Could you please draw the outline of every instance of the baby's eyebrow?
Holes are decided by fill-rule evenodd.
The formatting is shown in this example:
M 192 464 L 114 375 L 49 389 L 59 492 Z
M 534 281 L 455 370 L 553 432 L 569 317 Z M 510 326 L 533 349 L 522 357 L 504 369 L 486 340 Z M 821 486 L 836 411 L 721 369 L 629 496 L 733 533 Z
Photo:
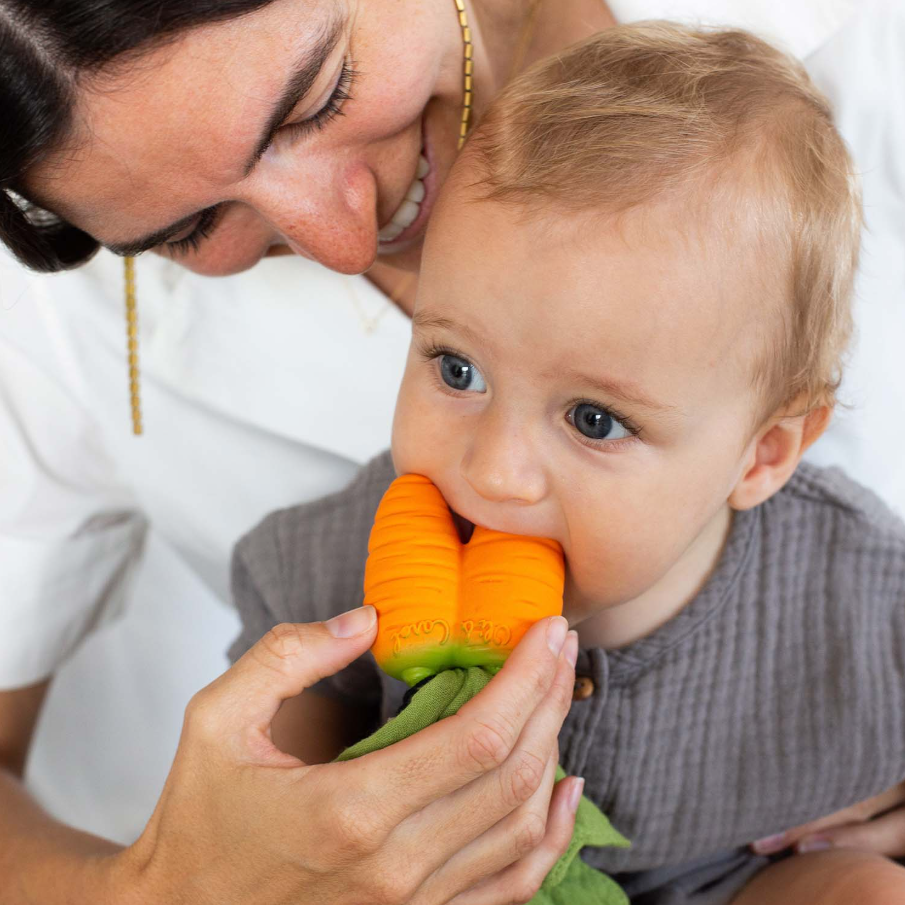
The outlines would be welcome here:
M 640 406 L 655 412 L 677 414 L 681 411 L 678 406 L 655 400 L 644 392 L 638 385 L 630 381 L 621 382 L 604 377 L 587 375 L 572 368 L 565 367 L 548 376 L 568 380 L 597 390 L 606 396 L 617 400 L 630 406 Z
M 471 328 L 467 325 L 456 322 L 448 318 L 426 314 L 416 311 L 413 317 L 413 327 L 417 329 L 430 329 L 451 330 L 462 334 L 472 342 L 477 344 L 482 341 L 480 336 Z

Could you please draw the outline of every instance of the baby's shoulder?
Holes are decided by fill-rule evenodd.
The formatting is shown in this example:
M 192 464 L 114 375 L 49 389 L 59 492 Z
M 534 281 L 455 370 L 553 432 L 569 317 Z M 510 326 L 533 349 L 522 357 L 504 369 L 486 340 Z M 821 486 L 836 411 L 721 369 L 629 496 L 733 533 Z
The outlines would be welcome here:
M 898 618 L 905 610 L 905 523 L 873 492 L 852 479 L 839 469 L 802 464 L 785 487 L 762 506 L 761 566 L 779 576 L 788 588 L 798 588 L 803 605 L 816 598 L 835 602 L 835 609 L 862 617 L 871 611 L 878 619 Z
M 233 557 L 234 576 L 239 569 L 249 575 L 261 595 L 280 611 L 278 618 L 305 622 L 312 616 L 311 609 L 333 611 L 334 603 L 348 609 L 360 597 L 370 529 L 380 501 L 395 476 L 390 453 L 385 451 L 367 463 L 344 489 L 319 499 L 272 512 L 237 542 Z
M 887 545 L 891 552 L 898 550 L 905 554 L 905 522 L 875 493 L 848 476 L 839 467 L 822 467 L 802 462 L 795 473 L 783 489 L 765 505 L 769 520 L 780 519 L 785 525 L 816 528 L 825 538 L 828 546 L 844 545 L 848 548 L 854 539 L 869 545 L 879 544 Z

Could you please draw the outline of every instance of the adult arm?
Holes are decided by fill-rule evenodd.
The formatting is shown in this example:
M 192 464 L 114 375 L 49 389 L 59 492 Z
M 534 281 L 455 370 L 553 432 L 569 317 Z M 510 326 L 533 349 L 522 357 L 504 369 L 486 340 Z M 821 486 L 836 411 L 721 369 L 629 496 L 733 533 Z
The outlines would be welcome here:
M 32 736 L 49 683 L 45 681 L 22 689 L 0 692 L 0 879 L 0 904 L 5 905 L 39 902 L 51 905 L 77 900 L 103 902 L 106 884 L 100 867 L 120 847 L 110 842 L 64 826 L 48 816 L 26 792 L 21 781 Z

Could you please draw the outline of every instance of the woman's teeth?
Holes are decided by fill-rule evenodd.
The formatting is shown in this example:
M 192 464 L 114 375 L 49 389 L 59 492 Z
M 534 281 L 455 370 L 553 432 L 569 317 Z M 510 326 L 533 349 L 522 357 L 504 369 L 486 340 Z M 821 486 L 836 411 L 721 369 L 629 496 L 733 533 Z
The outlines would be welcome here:
M 379 231 L 379 241 L 384 242 L 390 242 L 394 240 L 416 220 L 420 211 L 420 207 L 425 195 L 425 187 L 422 180 L 428 173 L 430 168 L 427 159 L 420 154 L 416 176 L 409 188 L 404 199 L 387 224 Z

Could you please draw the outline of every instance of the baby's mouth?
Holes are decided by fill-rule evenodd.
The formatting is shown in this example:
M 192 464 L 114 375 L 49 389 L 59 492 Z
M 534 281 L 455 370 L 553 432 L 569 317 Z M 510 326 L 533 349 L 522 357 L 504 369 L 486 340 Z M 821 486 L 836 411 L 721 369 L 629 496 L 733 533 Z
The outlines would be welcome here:
M 470 540 L 473 534 L 475 526 L 474 523 L 450 509 L 452 519 L 458 533 L 461 544 L 467 544 Z

